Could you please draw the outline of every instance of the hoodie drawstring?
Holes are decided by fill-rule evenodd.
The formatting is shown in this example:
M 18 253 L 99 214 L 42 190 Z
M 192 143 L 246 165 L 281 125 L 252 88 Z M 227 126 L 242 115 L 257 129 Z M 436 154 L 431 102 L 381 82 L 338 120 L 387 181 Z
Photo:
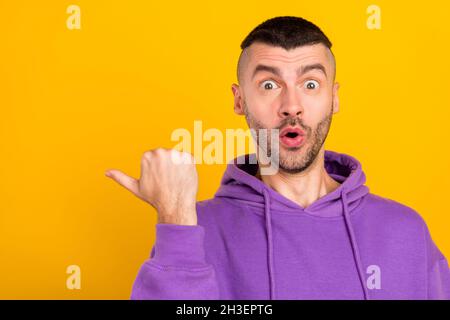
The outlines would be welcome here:
M 350 221 L 347 202 L 347 196 L 343 187 L 341 193 L 341 198 L 343 206 L 344 216 L 345 223 L 348 231 L 352 248 L 353 255 L 358 273 L 360 281 L 363 291 L 365 300 L 369 300 L 369 295 L 368 290 L 365 284 L 365 280 L 364 276 L 360 257 L 352 225 Z
M 268 262 L 269 285 L 270 291 L 270 300 L 275 300 L 275 280 L 274 278 L 275 274 L 274 272 L 273 253 L 272 228 L 271 223 L 270 197 L 267 190 L 263 188 L 263 192 L 265 204 L 265 210 L 266 230 L 267 234 Z
M 265 205 L 265 217 L 267 237 L 268 259 L 269 289 L 270 287 L 270 300 L 275 300 L 275 277 L 273 255 L 272 227 L 271 220 L 270 197 L 267 190 L 263 188 L 263 193 Z M 351 243 L 352 251 L 361 285 L 363 290 L 365 300 L 370 300 L 368 290 L 365 284 L 365 280 L 363 272 L 362 265 L 352 225 L 350 219 L 347 201 L 347 196 L 345 192 L 345 188 L 342 188 L 341 195 L 341 200 L 343 205 L 344 219 Z

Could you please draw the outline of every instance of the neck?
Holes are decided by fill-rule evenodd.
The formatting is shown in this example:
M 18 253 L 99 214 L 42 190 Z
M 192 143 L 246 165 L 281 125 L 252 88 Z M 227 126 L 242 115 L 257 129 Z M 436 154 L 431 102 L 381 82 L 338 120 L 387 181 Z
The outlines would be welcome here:
M 299 173 L 292 174 L 279 170 L 275 175 L 261 175 L 259 167 L 256 176 L 258 178 L 264 183 L 285 197 L 298 204 L 304 209 L 318 199 L 338 188 L 340 184 L 331 177 L 326 171 L 324 167 L 324 148 L 322 147 L 314 162 L 306 169 Z

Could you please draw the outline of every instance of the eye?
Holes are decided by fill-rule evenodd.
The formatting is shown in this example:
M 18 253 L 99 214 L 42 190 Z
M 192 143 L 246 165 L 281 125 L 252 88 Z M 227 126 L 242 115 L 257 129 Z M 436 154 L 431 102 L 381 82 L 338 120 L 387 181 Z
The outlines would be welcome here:
M 318 88 L 319 87 L 319 83 L 315 80 L 309 80 L 307 81 L 306 81 L 304 85 L 306 89 L 313 90 Z
M 265 90 L 269 90 L 278 88 L 278 87 L 275 82 L 271 80 L 266 80 L 268 81 L 263 81 L 261 84 Z

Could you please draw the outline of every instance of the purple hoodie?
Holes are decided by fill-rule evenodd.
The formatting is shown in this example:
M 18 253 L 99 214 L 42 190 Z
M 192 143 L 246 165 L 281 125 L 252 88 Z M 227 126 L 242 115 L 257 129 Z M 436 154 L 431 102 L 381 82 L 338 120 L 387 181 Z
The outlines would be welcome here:
M 366 179 L 360 163 L 354 157 L 330 151 L 325 151 L 325 167 L 329 175 L 342 185 L 305 208 L 279 194 L 254 176 L 257 169 L 255 154 L 244 155 L 245 164 L 237 164 L 237 158 L 228 164 L 219 189 L 213 199 L 197 202 L 198 226 L 156 224 L 156 240 L 149 258 L 141 267 L 133 286 L 131 299 L 250 299 L 450 299 L 450 273 L 447 261 L 433 241 L 426 224 L 421 216 L 411 208 L 395 201 L 372 194 L 364 184 Z

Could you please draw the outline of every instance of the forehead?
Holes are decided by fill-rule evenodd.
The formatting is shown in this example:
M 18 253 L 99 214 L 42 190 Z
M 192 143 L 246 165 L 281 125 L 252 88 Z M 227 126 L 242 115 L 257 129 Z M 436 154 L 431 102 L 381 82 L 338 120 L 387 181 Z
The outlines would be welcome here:
M 288 50 L 280 47 L 276 47 L 261 43 L 253 43 L 250 47 L 246 48 L 246 58 L 247 72 L 252 72 L 255 67 L 260 64 L 276 65 L 281 68 L 286 67 L 297 67 L 305 64 L 318 63 L 322 63 L 329 71 L 332 67 L 332 59 L 333 59 L 331 51 L 324 45 L 320 43 L 319 44 L 307 45 Z

